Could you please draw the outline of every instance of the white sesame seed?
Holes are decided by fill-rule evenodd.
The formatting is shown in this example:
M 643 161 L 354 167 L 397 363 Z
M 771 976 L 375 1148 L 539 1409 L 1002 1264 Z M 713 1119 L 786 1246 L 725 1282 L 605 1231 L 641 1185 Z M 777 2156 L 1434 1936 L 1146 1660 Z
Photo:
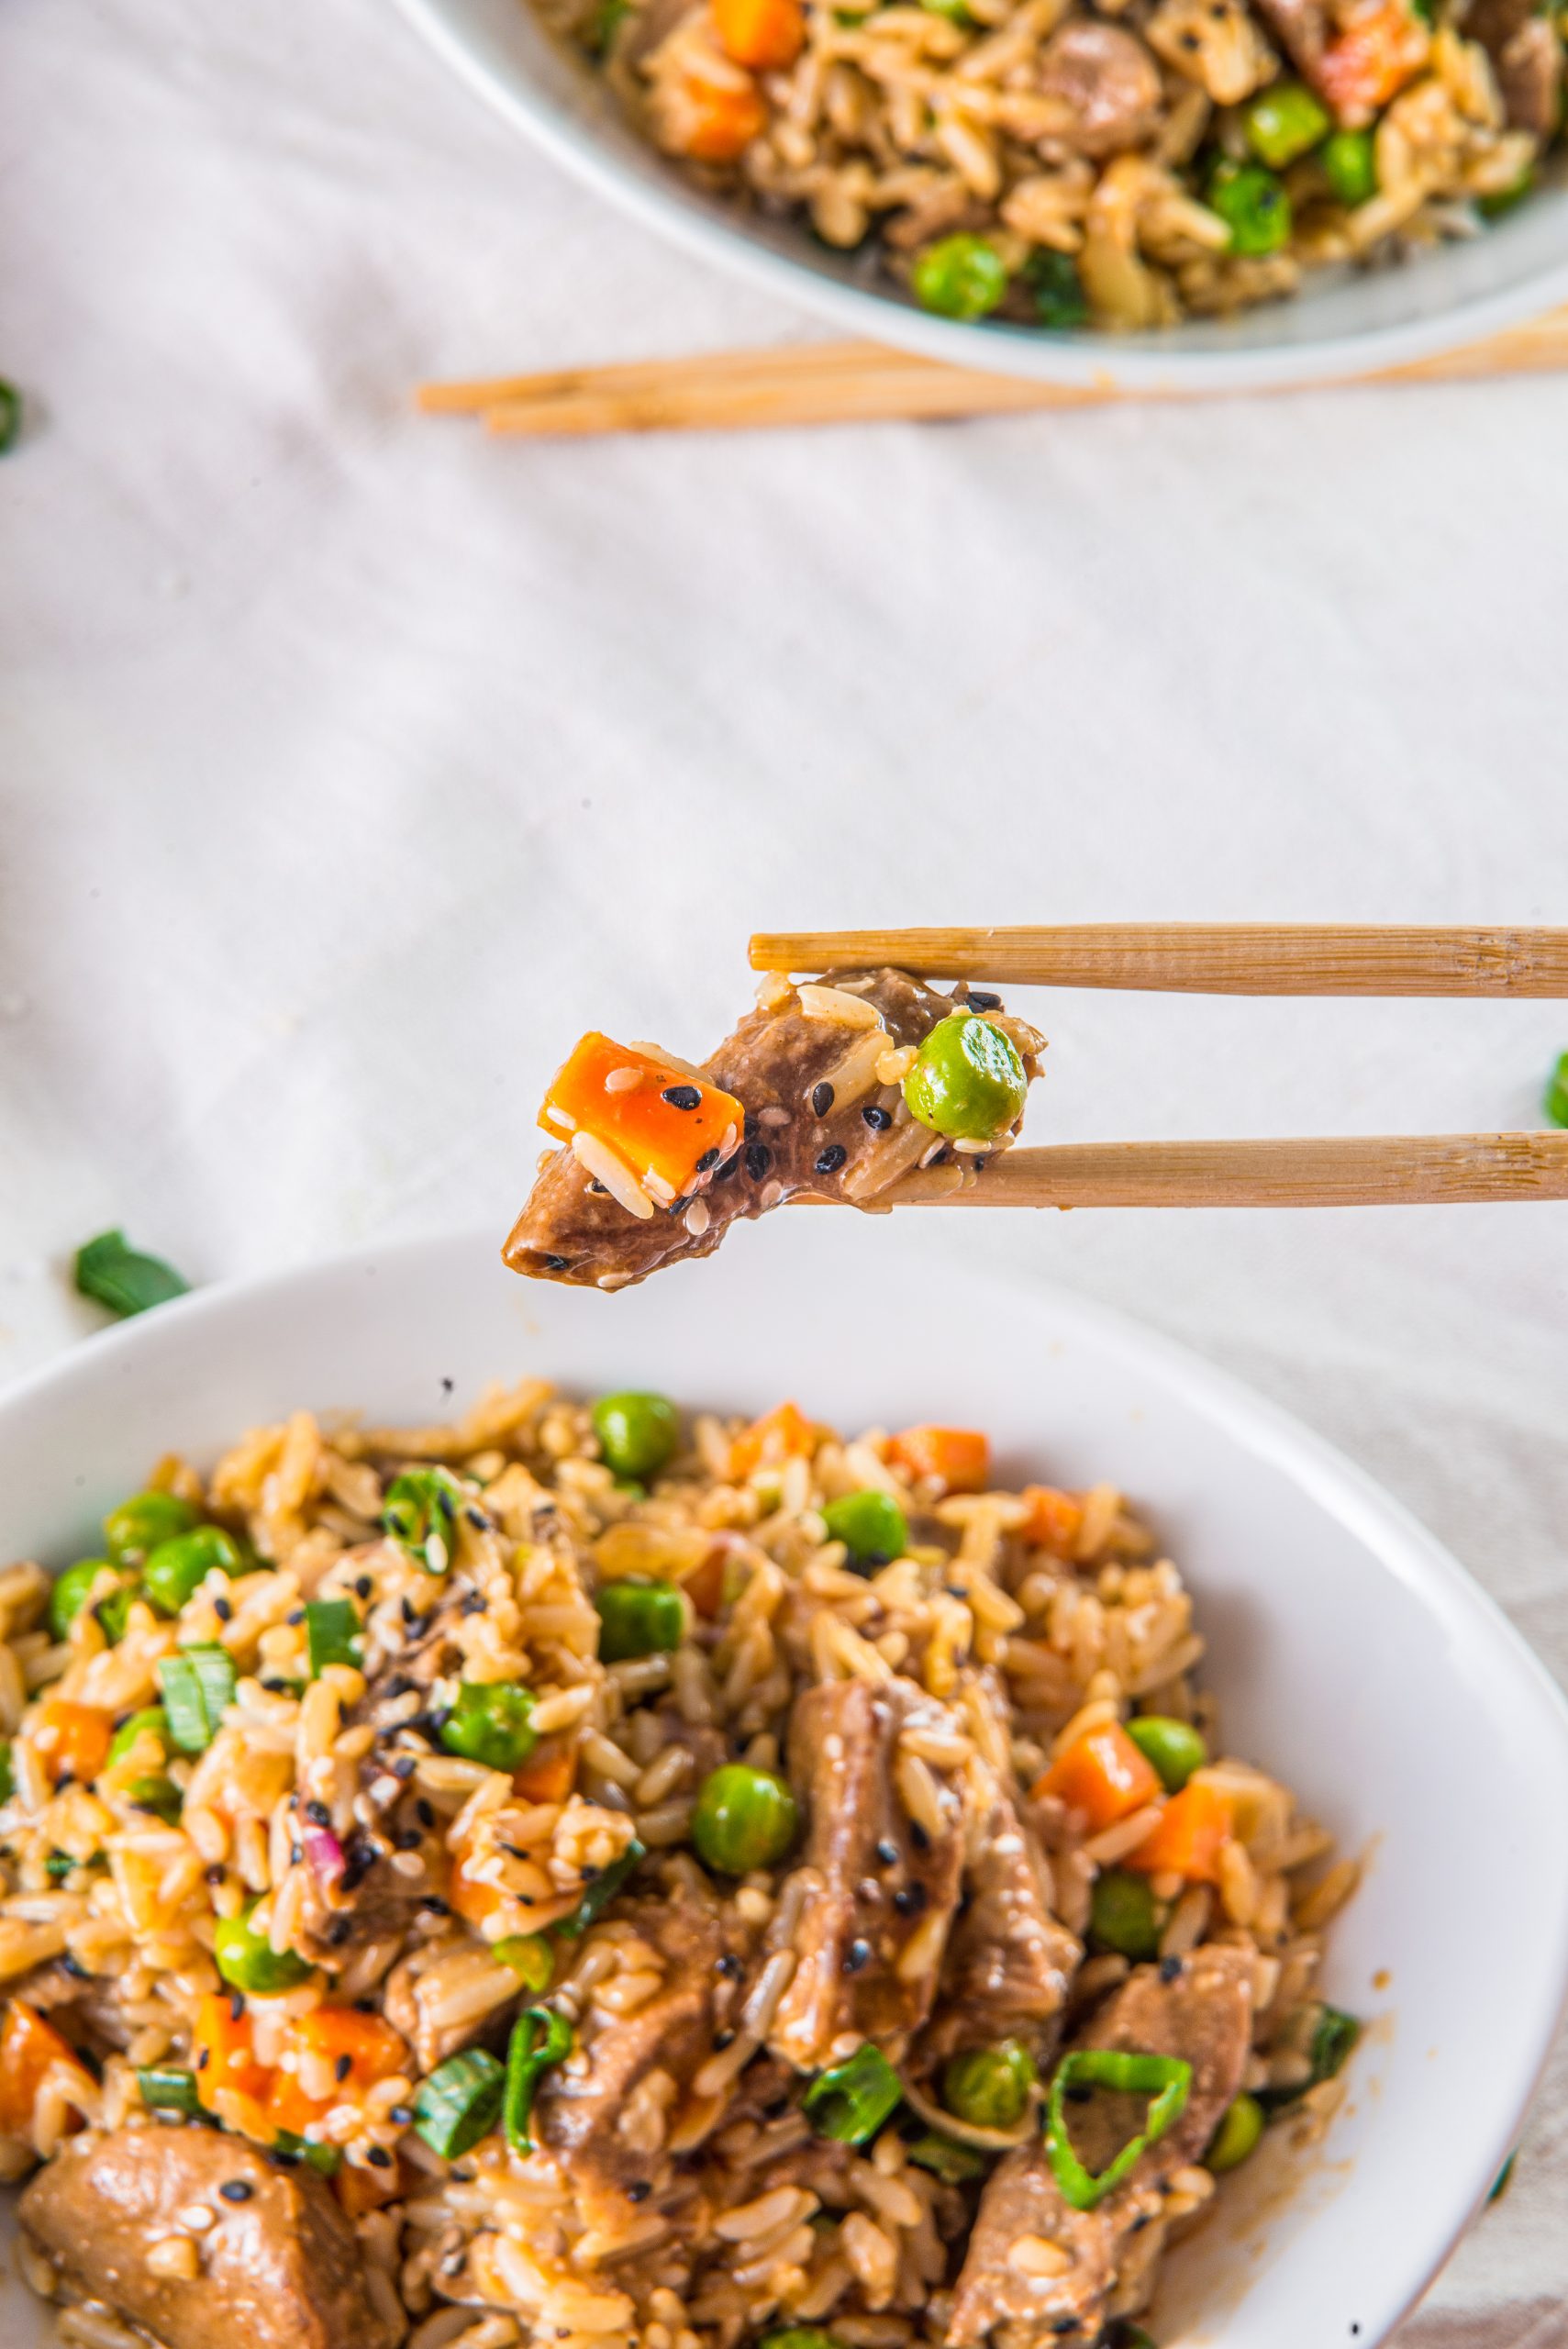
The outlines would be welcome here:
M 204 2233 L 215 2224 L 215 2214 L 208 2206 L 198 2202 L 183 2206 L 176 2214 L 176 2223 L 191 2233 Z

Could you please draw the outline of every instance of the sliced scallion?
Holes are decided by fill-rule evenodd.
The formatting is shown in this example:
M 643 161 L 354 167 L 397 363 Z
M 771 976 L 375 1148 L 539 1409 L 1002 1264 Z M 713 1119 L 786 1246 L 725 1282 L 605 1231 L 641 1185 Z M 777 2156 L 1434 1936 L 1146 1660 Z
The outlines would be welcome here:
M 438 1466 L 407 1471 L 395 1479 L 385 1492 L 382 1522 L 392 1538 L 431 1574 L 444 1574 L 455 1561 L 460 1535 L 460 1512 L 469 1497 L 450 1472 Z
M 224 1712 L 234 1698 L 238 1679 L 233 1660 L 220 1644 L 209 1643 L 193 1646 L 159 1661 L 157 1672 L 171 1741 L 181 1752 L 203 1752 L 217 1733 Z
M 304 2162 L 326 2176 L 334 2176 L 342 2165 L 342 2150 L 334 2144 L 309 2141 L 293 2132 L 282 2131 L 273 2140 L 272 2152 L 286 2161 Z
M 413 2126 L 424 2142 L 443 2159 L 457 2159 L 490 2132 L 500 2115 L 506 2079 L 505 2069 L 495 2057 L 484 2049 L 471 2049 L 448 2059 L 422 2080 L 415 2095 Z
M 576 1909 L 553 1928 L 561 1938 L 578 1939 L 597 1918 L 645 1855 L 646 1847 L 634 1838 L 616 1861 L 604 1868 L 584 1892 Z
M 195 2075 L 187 2069 L 155 2066 L 139 2068 L 137 2073 L 138 2087 L 143 2105 L 152 2110 L 177 2111 L 194 2117 L 200 2110 Z
M 525 2154 L 533 2151 L 530 2125 L 533 2100 L 539 2077 L 546 2069 L 562 2060 L 572 2050 L 574 2036 L 572 2026 L 561 2013 L 535 2005 L 523 2010 L 514 2026 L 508 2045 L 502 2116 L 505 2136 L 513 2149 Z
M 544 1934 L 507 1936 L 491 1945 L 491 1955 L 517 1974 L 525 1987 L 537 1993 L 548 1988 L 554 1974 L 554 1953 Z
M 325 1599 L 307 1602 L 305 1611 L 310 1676 L 317 1679 L 332 1664 L 357 1667 L 361 1652 L 359 1614 L 351 1599 Z
M 929 2131 L 905 2148 L 907 2160 L 930 2172 L 946 2184 L 957 2185 L 973 2181 L 984 2176 L 988 2166 L 985 2155 L 977 2149 Z
M 903 2092 L 898 2075 L 883 2053 L 867 2042 L 850 2058 L 823 2071 L 806 2090 L 801 2102 L 817 2135 L 856 2146 L 874 2136 L 901 2103 Z
M 1080 2049 L 1068 2054 L 1058 2066 L 1051 2085 L 1045 2143 L 1051 2166 L 1062 2197 L 1077 2210 L 1094 2210 L 1129 2173 L 1142 2154 L 1167 2132 L 1185 2108 L 1194 2074 L 1191 2064 L 1181 2058 L 1106 2049 Z M 1098 2087 L 1151 2098 L 1142 2131 L 1128 2141 L 1104 2170 L 1095 2174 L 1085 2167 L 1073 2147 L 1066 2125 L 1065 2101 L 1072 2089 Z

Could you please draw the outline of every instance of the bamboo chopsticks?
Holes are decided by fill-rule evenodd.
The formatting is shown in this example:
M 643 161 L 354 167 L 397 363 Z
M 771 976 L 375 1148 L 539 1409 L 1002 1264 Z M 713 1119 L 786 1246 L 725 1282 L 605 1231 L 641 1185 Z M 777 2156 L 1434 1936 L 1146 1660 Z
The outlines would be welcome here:
M 754 934 L 750 941 L 750 963 L 759 971 L 825 973 L 888 965 L 920 975 L 1058 986 L 1253 995 L 1568 997 L 1568 929 L 1500 927 L 1460 928 L 1191 923 L 906 930 Z
M 478 416 L 495 435 L 518 437 L 590 437 L 619 432 L 737 429 L 861 421 L 929 420 L 1098 406 L 1130 399 L 1194 395 L 1122 391 L 1114 381 L 1114 346 L 1108 343 L 1105 378 L 1086 386 L 1054 385 L 953 367 L 865 340 L 733 351 L 424 385 L 417 404 L 425 414 Z M 1457 351 L 1343 382 L 1415 384 L 1522 374 L 1568 368 L 1568 307 Z
M 1241 995 L 1568 998 L 1568 928 L 1311 926 L 1190 923 L 762 933 L 750 939 L 750 963 L 762 972 L 825 974 L 888 965 L 919 975 L 1059 986 Z M 1568 1131 L 1434 1136 L 1366 1136 L 1119 1142 L 1003 1150 L 978 1172 L 947 1149 L 870 1203 L 873 1208 L 915 1205 L 1034 1208 L 1134 1207 L 1312 1207 L 1508 1202 L 1568 1198 Z

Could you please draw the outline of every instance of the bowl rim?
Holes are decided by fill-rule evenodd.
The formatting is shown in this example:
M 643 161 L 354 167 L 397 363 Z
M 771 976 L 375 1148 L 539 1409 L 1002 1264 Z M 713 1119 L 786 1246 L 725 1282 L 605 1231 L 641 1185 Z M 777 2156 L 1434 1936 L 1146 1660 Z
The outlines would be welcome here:
M 636 172 L 566 107 L 523 74 L 505 72 L 489 62 L 454 18 L 453 0 L 395 0 L 403 16 L 474 94 L 581 182 L 687 251 L 849 331 L 970 372 L 1005 375 L 1117 397 L 1127 395 L 1172 396 L 1351 383 L 1455 351 L 1540 316 L 1568 297 L 1568 255 L 1514 282 L 1395 322 L 1323 337 L 1203 350 L 1173 350 L 1153 339 L 1095 333 L 1051 334 L 1005 324 L 971 325 L 941 319 L 875 291 L 842 284 L 748 234 L 742 217 L 728 218 L 685 186 L 673 167 Z
M 1515 1707 L 1556 1754 L 1564 1812 L 1568 1814 L 1568 1697 L 1503 1609 L 1411 1511 L 1366 1470 L 1290 1411 L 1180 1341 L 1095 1297 L 1040 1276 L 1024 1290 L 1029 1314 L 1049 1314 L 1054 1333 L 1150 1375 L 1153 1386 L 1189 1407 L 1241 1452 L 1276 1470 L 1398 1578 L 1455 1642 L 1485 1642 Z M 14 1419 L 40 1411 L 86 1380 L 122 1378 L 140 1353 L 180 1348 L 184 1337 L 254 1307 L 274 1311 L 340 1283 L 347 1292 L 373 1275 L 383 1297 L 406 1270 L 417 1286 L 420 1268 L 470 1270 L 496 1255 L 492 1231 L 471 1228 L 372 1242 L 202 1286 L 145 1316 L 103 1329 L 0 1388 L 0 1441 Z M 1449 2194 L 1426 2211 L 1418 2260 L 1362 2298 L 1363 2349 L 1375 2349 L 1420 2299 L 1485 2204 L 1540 2083 L 1568 2007 L 1568 1876 L 1565 1872 L 1549 1904 L 1550 1927 L 1535 1943 L 1540 1959 L 1524 2010 L 1532 2058 L 1519 2060 L 1513 2095 L 1501 2100 L 1488 2135 L 1477 2138 Z M 985 1263 L 950 1253 L 943 1273 L 967 1290 L 1018 1302 L 1019 1286 Z

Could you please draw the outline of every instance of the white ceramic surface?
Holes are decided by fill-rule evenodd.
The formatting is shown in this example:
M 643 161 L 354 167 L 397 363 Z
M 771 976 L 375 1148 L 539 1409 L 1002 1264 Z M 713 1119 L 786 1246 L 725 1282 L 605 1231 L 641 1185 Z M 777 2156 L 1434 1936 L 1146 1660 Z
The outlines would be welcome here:
M 845 331 L 903 346 L 962 365 L 1062 384 L 1096 384 L 1129 391 L 1209 392 L 1314 382 L 1373 371 L 1465 344 L 1568 299 L 1568 187 L 1544 190 L 1476 239 L 1447 246 L 1407 267 L 1367 273 L 1329 273 L 1297 302 L 1262 306 L 1231 322 L 1195 322 L 1144 337 L 1045 333 L 1003 324 L 956 324 L 923 314 L 876 270 L 872 254 L 836 254 L 795 225 L 746 215 L 697 191 L 630 130 L 614 100 L 586 61 L 567 54 L 541 30 L 525 0 L 398 0 L 404 11 L 449 63 L 486 100 L 574 173 L 653 228 L 828 318 Z
M 615 1298 L 518 1282 L 502 1271 L 491 1240 L 452 1239 L 363 1252 L 303 1272 L 201 1294 L 98 1338 L 0 1400 L 0 1553 L 65 1563 L 93 1542 L 100 1515 L 170 1446 L 206 1462 L 238 1430 L 298 1405 L 422 1419 L 458 1406 L 488 1379 L 544 1373 L 576 1389 L 656 1384 L 687 1402 L 757 1409 L 785 1395 L 845 1427 L 944 1417 L 991 1430 L 1000 1477 L 1121 1482 L 1147 1509 L 1194 1588 L 1230 1746 L 1281 1772 L 1351 1849 L 1371 1848 L 1368 1880 L 1336 1930 L 1324 1989 L 1371 2022 L 1346 2101 L 1321 2152 L 1303 2159 L 1278 2143 L 1227 2192 L 1225 2216 L 1176 2255 L 1153 2322 L 1165 2349 L 1373 2349 L 1432 2275 L 1480 2203 L 1509 2147 L 1559 2013 L 1568 1965 L 1568 1716 L 1558 1692 L 1503 1619 L 1447 1554 L 1365 1477 L 1296 1422 L 1168 1343 L 1068 1296 L 959 1271 L 888 1222 L 802 1214 L 737 1233 L 713 1265 L 679 1270 Z M 21 2285 L 0 2279 L 0 2335 L 10 2349 L 42 2349 L 50 2330 Z

